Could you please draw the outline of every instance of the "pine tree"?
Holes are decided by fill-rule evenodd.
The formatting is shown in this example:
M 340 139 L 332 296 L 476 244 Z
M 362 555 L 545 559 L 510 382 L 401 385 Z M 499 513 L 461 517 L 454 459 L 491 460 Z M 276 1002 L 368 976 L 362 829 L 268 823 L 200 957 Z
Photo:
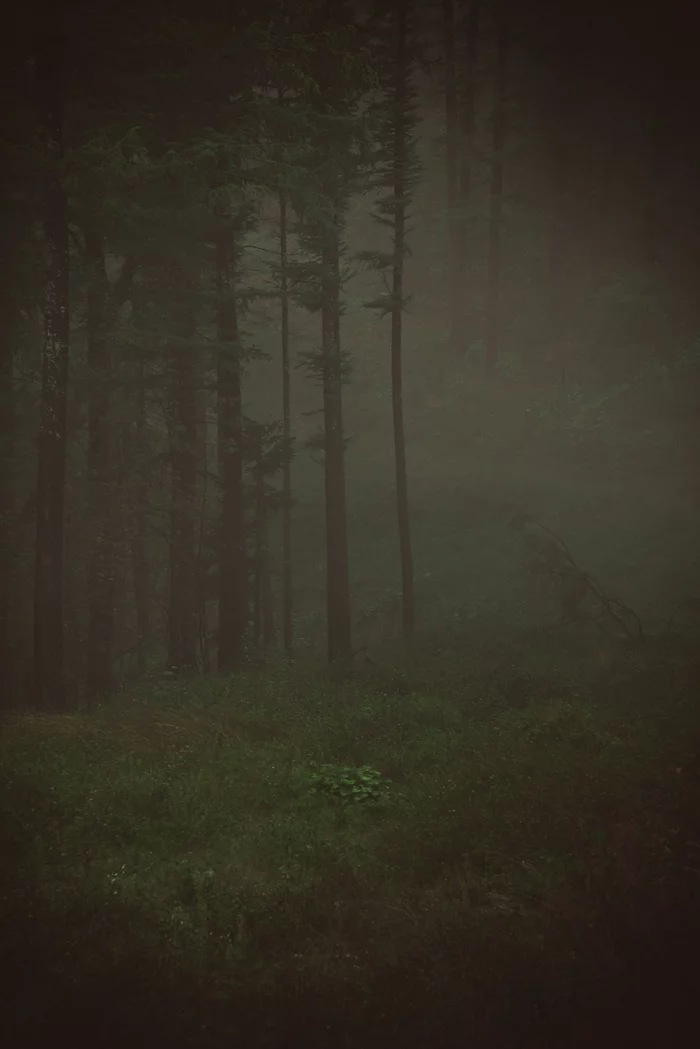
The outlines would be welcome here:
M 361 258 L 380 269 L 391 271 L 391 291 L 367 305 L 391 316 L 391 374 L 397 517 L 402 587 L 402 623 L 405 641 L 410 641 L 415 627 L 413 560 L 410 525 L 404 420 L 402 323 L 405 306 L 404 285 L 404 261 L 408 250 L 406 225 L 412 192 L 420 171 L 415 148 L 415 133 L 417 108 L 412 80 L 413 67 L 417 57 L 412 22 L 415 6 L 408 0 L 394 0 L 393 3 L 378 5 L 372 32 L 374 39 L 374 53 L 379 63 L 382 96 L 371 111 L 376 123 L 377 149 L 374 158 L 375 169 L 374 184 L 381 192 L 374 214 L 376 222 L 392 229 L 393 249 L 391 255 L 363 253 Z
M 243 663 L 245 639 L 248 622 L 248 592 L 243 474 L 244 470 L 242 397 L 242 366 L 237 304 L 236 273 L 236 248 L 231 220 L 221 218 L 218 222 L 216 249 L 218 359 L 217 372 L 218 467 L 221 498 L 219 569 L 218 671 L 233 671 Z
M 307 264 L 296 269 L 296 281 L 305 286 L 301 297 L 307 306 L 320 314 L 321 339 L 320 350 L 303 358 L 308 368 L 320 383 L 323 399 L 323 432 L 319 441 L 324 457 L 327 590 L 326 598 L 328 657 L 331 663 L 349 658 L 352 650 L 345 468 L 345 445 L 342 388 L 348 376 L 348 358 L 341 348 L 340 335 L 341 328 L 344 244 L 343 235 L 349 197 L 359 187 L 368 161 L 363 123 L 359 116 L 359 103 L 368 82 L 367 71 L 360 61 L 339 60 L 341 55 L 352 54 L 353 39 L 342 28 L 333 35 L 329 33 L 324 53 L 317 56 L 315 73 L 318 92 L 312 96 L 312 134 L 307 160 L 310 186 L 314 190 L 297 197 L 292 203 L 300 217 L 300 243 L 307 255 Z
M 66 703 L 63 624 L 64 521 L 67 434 L 66 425 L 70 322 L 69 311 L 69 261 L 67 199 L 61 176 L 61 164 L 64 156 L 62 91 L 63 29 L 60 9 L 51 7 L 36 31 L 35 52 L 38 105 L 41 114 L 43 141 L 47 157 L 45 178 L 43 227 L 47 264 L 45 322 L 41 384 L 41 413 L 38 441 L 34 631 L 35 701 L 41 709 L 63 709 Z

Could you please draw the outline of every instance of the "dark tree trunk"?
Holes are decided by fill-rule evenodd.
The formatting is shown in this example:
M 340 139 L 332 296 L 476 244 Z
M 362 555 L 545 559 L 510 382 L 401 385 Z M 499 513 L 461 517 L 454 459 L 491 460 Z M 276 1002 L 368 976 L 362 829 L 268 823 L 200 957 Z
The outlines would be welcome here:
M 405 120 L 408 81 L 410 70 L 407 55 L 407 14 L 405 0 L 398 1 L 396 64 L 395 110 L 393 173 L 394 213 L 394 233 L 391 350 L 392 402 L 397 510 L 402 586 L 402 621 L 404 637 L 408 642 L 413 635 L 415 623 L 414 581 L 407 479 L 403 400 L 402 336 L 404 262 L 406 244 L 406 212 L 408 188 L 407 153 L 407 138 Z
M 273 589 L 272 584 L 272 569 L 268 542 L 267 523 L 265 519 L 264 523 L 263 542 L 262 573 L 262 650 L 267 651 L 274 647 L 276 639 Z
M 123 429 L 123 456 L 125 467 L 131 474 L 129 489 L 130 498 L 129 517 L 129 550 L 133 588 L 137 640 L 136 645 L 137 668 L 140 675 L 146 674 L 147 666 L 147 646 L 151 633 L 151 577 L 146 540 L 147 524 L 147 495 L 148 487 L 146 465 L 148 450 L 148 441 L 146 429 L 145 390 L 145 370 L 143 358 L 141 356 L 136 367 L 134 390 L 135 407 L 134 418 Z
M 216 257 L 218 295 L 217 322 L 219 346 L 217 364 L 218 464 L 221 492 L 221 526 L 219 552 L 219 589 L 218 668 L 219 672 L 230 672 L 240 667 L 244 660 L 248 613 L 248 595 L 242 437 L 242 380 L 235 277 L 235 246 L 232 232 L 222 218 L 217 238 Z
M 199 660 L 202 672 L 207 675 L 211 668 L 209 646 L 209 630 L 207 612 L 207 587 L 205 550 L 207 541 L 206 537 L 208 516 L 209 488 L 208 480 L 210 475 L 207 409 L 208 392 L 202 389 L 198 398 L 198 410 L 199 420 L 197 428 L 198 438 L 197 460 L 200 466 L 199 512 L 197 530 L 197 591 Z
M 266 528 L 265 518 L 266 514 L 264 480 L 262 473 L 259 468 L 262 457 L 262 444 L 260 442 L 256 452 L 255 491 L 253 571 L 252 641 L 258 650 L 262 650 L 263 646 L 265 550 L 266 540 L 265 534 Z
M 351 657 L 351 628 L 345 470 L 345 456 L 342 403 L 342 366 L 339 337 L 340 320 L 340 255 L 337 224 L 340 219 L 335 215 L 335 224 L 322 228 L 322 281 L 321 296 L 323 405 L 325 449 L 325 504 L 327 579 L 327 636 L 329 661 L 333 662 Z
M 283 192 L 280 196 L 280 277 L 282 368 L 283 430 L 283 440 L 287 453 L 283 464 L 282 543 L 283 634 L 283 643 L 286 654 L 291 657 L 293 649 L 293 590 L 292 567 L 292 530 L 291 513 L 292 507 L 291 456 L 289 452 L 291 444 L 291 387 L 288 278 L 287 207 L 286 199 Z
M 86 262 L 88 267 L 87 308 L 87 361 L 89 376 L 88 426 L 88 514 L 90 523 L 88 565 L 87 694 L 90 701 L 109 694 L 112 687 L 112 655 L 115 619 L 115 594 L 114 561 L 115 547 L 113 495 L 114 491 L 112 435 L 110 413 L 110 385 L 113 381 L 112 364 L 107 335 L 107 305 L 108 287 L 102 238 L 94 228 L 86 228 L 84 232 Z
M 66 195 L 56 168 L 63 154 L 63 125 L 61 83 L 62 51 L 62 27 L 59 9 L 50 8 L 37 37 L 36 70 L 46 149 L 54 162 L 45 179 L 43 224 L 47 263 L 45 331 L 42 361 L 40 414 L 38 442 L 36 555 L 34 605 L 34 640 L 35 700 L 40 709 L 64 709 L 66 700 L 65 683 L 63 616 L 64 525 L 66 460 L 66 429 L 69 340 L 69 257 Z
M 0 707 L 12 707 L 18 703 L 21 686 L 20 636 L 18 629 L 18 604 L 20 600 L 20 579 L 18 568 L 21 551 L 21 534 L 17 498 L 17 428 L 18 418 L 14 387 L 14 347 L 20 320 L 19 309 L 16 303 L 16 290 L 9 278 L 0 289 L 0 581 Z M 11 219 L 3 222 L 4 237 L 0 246 L 3 276 L 17 263 L 14 249 L 18 239 L 26 234 L 26 230 L 14 224 Z
M 0 364 L 0 576 L 2 582 L 0 597 L 0 684 L 2 691 L 0 706 L 10 707 L 16 702 L 19 685 L 18 647 L 14 624 L 15 620 L 18 582 L 16 571 L 18 552 L 15 521 L 16 517 L 14 464 L 15 460 L 15 410 L 12 386 L 13 358 L 7 329 L 3 325 Z
M 453 0 L 443 0 L 442 6 L 443 22 L 443 38 L 445 69 L 445 95 L 447 191 L 448 250 L 449 262 L 449 350 L 453 360 L 461 357 L 463 350 L 461 315 L 461 296 L 463 292 L 460 282 L 460 266 L 458 254 L 459 162 L 459 131 L 455 35 L 456 25 Z
M 189 672 L 197 669 L 198 621 L 197 598 L 197 435 L 196 402 L 198 383 L 197 359 L 195 345 L 196 326 L 192 301 L 193 281 L 179 268 L 173 281 L 175 325 L 174 337 L 169 352 L 169 419 L 171 458 L 171 484 L 170 588 L 168 616 L 168 668 L 178 672 Z
M 486 321 L 485 365 L 487 373 L 495 373 L 500 357 L 501 326 L 500 318 L 502 242 L 503 184 L 505 132 L 505 98 L 506 88 L 508 29 L 505 5 L 501 4 L 498 15 L 495 96 L 492 133 L 492 161 L 490 191 L 489 234 Z
M 460 328 L 459 347 L 460 354 L 465 354 L 470 333 L 469 326 L 470 291 L 467 280 L 467 260 L 468 256 L 467 217 L 471 189 L 472 163 L 475 117 L 476 68 L 478 49 L 479 13 L 479 0 L 470 0 L 465 27 L 464 57 L 460 69 L 459 154 L 459 162 L 457 196 L 457 214 L 455 218 L 454 271 L 456 311 L 460 312 L 457 319 Z

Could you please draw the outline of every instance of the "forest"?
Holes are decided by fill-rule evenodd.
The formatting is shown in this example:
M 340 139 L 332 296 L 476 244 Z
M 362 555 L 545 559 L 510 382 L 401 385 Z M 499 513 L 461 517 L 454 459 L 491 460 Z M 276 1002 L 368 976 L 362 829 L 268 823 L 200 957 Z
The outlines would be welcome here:
M 47 1043 L 325 1049 L 681 1045 L 693 1014 L 700 838 L 700 469 L 700 80 L 686 5 L 636 9 L 625 3 L 494 0 L 200 0 L 33 0 L 15 12 L 3 37 L 0 359 L 0 920 L 4 984 L 2 1024 L 14 1049 Z

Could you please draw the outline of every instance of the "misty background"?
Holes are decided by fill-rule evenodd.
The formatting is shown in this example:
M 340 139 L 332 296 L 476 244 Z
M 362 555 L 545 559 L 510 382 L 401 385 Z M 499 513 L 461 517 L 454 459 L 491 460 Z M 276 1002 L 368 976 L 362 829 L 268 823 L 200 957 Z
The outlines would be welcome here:
M 696 630 L 698 591 L 697 409 L 700 234 L 697 187 L 696 76 L 680 9 L 668 8 L 662 19 L 605 5 L 479 4 L 473 24 L 468 4 L 422 4 L 410 18 L 410 68 L 417 174 L 409 200 L 402 341 L 405 436 L 417 636 L 431 646 L 450 636 L 460 648 L 508 632 L 558 631 L 556 644 L 577 646 L 582 630 L 564 628 L 547 580 L 532 575 L 510 522 L 517 513 L 533 517 L 564 540 L 579 564 L 638 614 L 649 634 Z M 70 278 L 65 495 L 62 624 L 67 689 L 74 702 L 85 697 L 90 628 L 90 557 L 97 556 L 89 461 L 93 423 L 85 222 L 97 223 L 110 295 L 127 261 L 136 274 L 106 336 L 110 361 L 102 374 L 113 446 L 108 503 L 117 528 L 112 536 L 113 624 L 109 647 L 115 683 L 167 663 L 171 483 L 162 350 L 171 302 L 154 292 L 171 251 L 196 257 L 201 295 L 212 283 L 201 197 L 207 178 L 191 159 L 211 132 L 236 137 L 213 91 L 207 53 L 220 76 L 219 6 L 119 8 L 66 4 L 61 32 L 64 158 Z M 21 703 L 31 688 L 36 630 L 36 484 L 46 272 L 41 195 L 48 154 L 42 150 L 31 17 L 19 16 L 5 45 L 7 189 L 4 200 L 3 470 L 4 647 L 9 687 Z M 386 291 L 386 275 L 358 260 L 359 254 L 391 252 L 392 231 L 372 218 L 380 195 L 371 158 L 353 180 L 339 234 L 343 242 L 340 347 L 349 368 L 343 391 L 352 651 L 401 652 L 401 583 L 396 522 L 389 319 L 368 306 Z M 292 562 L 294 653 L 324 656 L 327 617 L 324 478 L 318 443 L 323 394 L 302 358 L 319 350 L 320 316 L 289 293 Z M 279 201 L 258 154 L 231 197 L 246 204 L 246 221 L 236 247 L 244 416 L 274 427 L 282 417 Z M 197 481 L 198 667 L 214 665 L 217 640 L 216 556 L 203 550 L 217 523 L 216 401 L 211 382 L 212 305 L 199 296 L 190 351 L 196 406 Z M 276 149 L 268 128 L 255 140 L 255 113 L 273 104 L 281 61 L 303 69 L 311 6 L 295 14 L 273 3 L 259 13 L 237 8 L 234 20 L 244 49 L 270 50 L 228 97 L 244 99 L 243 153 Z M 327 25 L 354 57 L 336 108 L 359 122 L 387 92 L 375 79 L 384 59 L 371 26 L 391 14 L 385 4 L 315 9 L 314 33 Z M 269 529 L 267 659 L 281 648 L 282 512 L 272 496 Z M 118 435 L 137 412 L 145 443 L 136 456 Z M 288 234 L 290 263 L 305 257 L 291 205 Z M 147 583 L 137 581 L 133 529 L 140 529 Z M 147 637 L 134 600 L 139 588 L 148 592 Z M 467 184 L 449 196 L 455 165 L 467 165 Z M 161 162 L 158 176 L 139 185 L 138 165 Z M 279 470 L 269 485 L 281 492 Z

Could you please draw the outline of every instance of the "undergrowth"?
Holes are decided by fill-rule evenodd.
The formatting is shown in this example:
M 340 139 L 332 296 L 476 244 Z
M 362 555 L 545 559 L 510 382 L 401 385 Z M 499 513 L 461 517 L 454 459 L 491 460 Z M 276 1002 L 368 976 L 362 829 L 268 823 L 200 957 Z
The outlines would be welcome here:
M 638 674 L 615 688 L 577 688 L 513 676 L 507 681 L 454 672 L 445 688 L 385 673 L 331 681 L 318 673 L 273 669 L 232 678 L 152 681 L 91 712 L 61 716 L 19 716 L 5 721 L 1 743 L 2 913 L 6 959 L 12 962 L 10 1026 L 17 1046 L 43 1041 L 48 1030 L 122 1046 L 138 1034 L 139 1044 L 249 1046 L 500 1045 L 554 1044 L 574 1014 L 594 1018 L 610 987 L 623 989 L 628 946 L 650 953 L 682 903 L 685 923 L 697 917 L 698 709 L 691 680 Z

